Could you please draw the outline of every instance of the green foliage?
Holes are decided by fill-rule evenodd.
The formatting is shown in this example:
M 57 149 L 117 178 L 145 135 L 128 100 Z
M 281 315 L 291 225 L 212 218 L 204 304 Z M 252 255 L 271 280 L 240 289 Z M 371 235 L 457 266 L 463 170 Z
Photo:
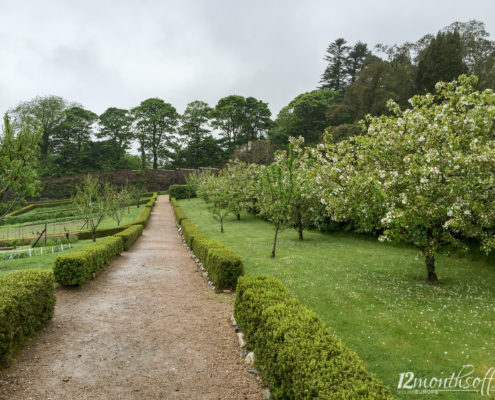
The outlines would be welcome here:
M 363 363 L 356 354 L 345 347 L 324 325 L 318 316 L 298 303 L 277 279 L 266 276 L 240 277 L 235 304 L 235 319 L 241 324 L 256 355 L 256 363 L 270 387 L 275 399 L 297 398 L 344 399 L 393 399 L 388 390 L 370 374 L 365 369 Z
M 153 159 L 153 169 L 158 169 L 158 159 L 160 150 L 165 146 L 170 143 L 171 137 L 175 132 L 178 121 L 179 115 L 176 110 L 171 104 L 167 103 L 160 99 L 156 98 L 151 98 L 144 101 L 137 107 L 132 110 L 136 126 L 135 136 L 139 142 L 143 159 L 143 170 L 145 167 L 145 151 L 150 151 Z
M 186 243 L 202 263 L 208 273 L 211 280 L 217 289 L 226 289 L 235 288 L 237 282 L 237 278 L 243 274 L 243 267 L 241 258 L 232 251 L 217 241 L 202 235 L 194 224 L 189 221 L 179 205 L 174 205 L 174 212 L 183 216 L 180 221 L 182 230 Z M 175 203 L 175 199 L 172 199 L 173 202 Z
M 123 246 L 126 251 L 131 247 L 143 232 L 143 226 L 141 225 L 133 225 L 123 231 L 119 233 L 115 234 L 115 236 L 120 237 L 122 237 L 123 241 Z
M 100 238 L 109 236 L 114 235 L 125 230 L 130 226 L 128 225 L 123 225 L 121 226 L 114 227 L 108 228 L 100 228 L 95 231 L 95 234 L 96 238 Z M 76 233 L 78 240 L 83 240 L 92 239 L 93 237 L 93 232 L 90 230 L 86 231 L 81 231 Z
M 243 268 L 242 259 L 235 253 L 231 250 L 223 246 L 224 247 L 218 248 L 214 247 L 209 249 L 205 267 L 211 280 L 217 289 L 232 289 L 236 287 L 238 277 L 243 274 Z
M 138 224 L 143 226 L 143 228 L 145 228 L 148 222 L 151 215 L 151 213 L 152 207 L 145 206 L 139 217 L 135 222 L 134 224 Z
M 178 225 L 180 225 L 182 220 L 187 218 L 184 212 L 180 206 L 175 206 L 174 209 L 176 220 Z
M 273 237 L 273 230 L 270 224 L 252 215 L 243 213 L 241 222 L 229 217 L 226 221 L 226 234 L 219 233 L 205 203 L 201 199 L 181 200 L 181 207 L 204 234 L 223 243 L 242 257 L 246 275 L 267 274 L 277 277 L 303 305 L 316 312 L 344 343 L 359 354 L 366 364 L 368 370 L 374 373 L 394 391 L 397 398 L 410 398 L 408 394 L 397 389 L 398 371 L 403 371 L 404 363 L 419 376 L 440 376 L 445 371 L 455 371 L 468 360 L 473 365 L 486 366 L 488 346 L 492 341 L 495 324 L 492 309 L 495 302 L 495 280 L 494 261 L 473 261 L 471 256 L 462 258 L 440 254 L 437 260 L 438 273 L 447 277 L 437 286 L 422 283 L 424 263 L 415 257 L 418 251 L 407 245 L 393 246 L 379 242 L 373 237 L 344 232 L 326 234 L 316 231 L 305 231 L 305 242 L 299 242 L 295 233 L 290 230 L 280 233 L 277 258 L 267 258 L 266 247 Z M 450 393 L 439 398 L 463 400 L 480 398 L 478 394 Z
M 198 258 L 205 267 L 207 266 L 208 256 L 210 249 L 221 249 L 226 247 L 219 242 L 215 240 L 205 236 L 201 234 L 196 233 L 196 234 L 192 243 L 192 249 L 197 258 Z M 197 229 L 196 227 L 196 232 L 199 232 Z
M 340 95 L 336 92 L 328 89 L 322 89 L 304 93 L 299 95 L 280 111 L 272 129 L 268 133 L 270 140 L 278 146 L 285 146 L 288 142 L 289 137 L 303 137 L 306 144 L 314 144 L 320 141 L 325 129 L 331 124 L 327 116 L 332 105 L 338 101 Z
M 0 134 L 0 220 L 7 214 L 13 211 L 19 203 L 23 201 L 25 197 L 34 196 L 39 189 L 39 183 L 36 172 L 35 167 L 40 132 L 31 130 L 28 125 L 21 125 L 20 129 L 16 130 L 11 124 L 7 113 L 4 117 L 4 125 L 2 134 Z
M 56 258 L 53 271 L 56 281 L 63 285 L 70 286 L 77 285 L 81 285 L 91 278 L 92 274 L 109 262 L 111 258 L 121 253 L 124 250 L 123 237 L 109 236 L 80 250 L 75 250 L 69 253 L 60 256 Z
M 169 189 L 169 196 L 174 198 L 177 200 L 196 197 L 196 191 L 193 185 L 186 184 L 184 185 L 171 185 Z
M 493 228 L 495 224 L 494 205 L 493 164 L 495 149 L 493 135 L 493 121 L 495 97 L 491 89 L 480 93 L 472 89 L 477 78 L 463 76 L 457 81 L 436 84 L 437 93 L 411 98 L 412 109 L 403 112 L 396 103 L 390 102 L 389 106 L 392 116 L 368 117 L 365 123 L 368 134 L 327 147 L 319 153 L 320 163 L 315 181 L 324 189 L 321 197 L 329 215 L 336 221 L 352 221 L 357 230 L 364 232 L 383 232 L 381 240 L 406 241 L 414 245 L 425 258 L 428 282 L 437 282 L 437 277 L 434 268 L 434 258 L 440 249 L 451 246 L 463 246 L 462 238 L 479 238 L 487 252 L 495 247 Z
M 440 32 L 419 55 L 419 61 L 416 78 L 417 89 L 421 92 L 433 92 L 435 88 L 435 84 L 440 81 L 450 81 L 457 78 L 460 75 L 467 72 L 467 67 L 463 61 L 461 37 L 458 31 L 451 32 Z
M 0 279 L 0 365 L 8 365 L 17 352 L 35 333 L 43 324 L 52 318 L 56 300 L 54 290 L 54 280 L 51 272 L 29 270 L 11 273 Z
M 223 137 L 225 144 L 231 149 L 241 144 L 246 143 L 251 140 L 261 139 L 270 127 L 272 123 L 270 119 L 271 113 L 267 104 L 252 97 L 245 98 L 237 95 L 230 95 L 219 100 L 212 113 L 213 119 L 211 123 L 214 128 L 218 129 Z
M 199 231 L 197 228 L 189 219 L 186 218 L 181 220 L 181 227 L 182 233 L 186 242 L 187 246 L 194 251 L 193 249 L 194 245 L 195 242 L 200 239 L 204 237 L 203 236 Z
M 252 277 L 240 277 L 236 289 L 236 297 L 234 307 L 234 315 L 237 323 L 245 333 L 247 342 L 248 348 L 253 349 L 255 344 L 255 335 L 260 326 L 263 312 L 269 307 L 283 302 L 287 302 L 290 298 L 290 294 L 286 287 L 277 279 L 271 276 L 265 275 L 259 275 Z
M 93 241 L 96 241 L 96 230 L 103 219 L 110 213 L 111 207 L 114 207 L 112 196 L 112 191 L 108 183 L 103 186 L 97 179 L 88 174 L 83 181 L 77 188 L 77 193 L 73 201 L 74 205 L 78 212 L 78 215 L 85 221 L 92 232 Z

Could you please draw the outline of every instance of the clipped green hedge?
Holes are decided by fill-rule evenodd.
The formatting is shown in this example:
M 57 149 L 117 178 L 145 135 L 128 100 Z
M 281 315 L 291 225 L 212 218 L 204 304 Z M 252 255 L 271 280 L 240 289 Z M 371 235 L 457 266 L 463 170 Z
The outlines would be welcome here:
M 269 385 L 274 399 L 393 399 L 388 389 L 365 369 L 363 361 L 354 352 L 349 349 L 328 329 L 317 315 L 303 306 L 291 296 L 283 284 L 275 278 L 267 276 L 240 277 L 238 283 L 234 311 L 237 322 L 245 332 L 248 346 L 256 352 L 256 365 Z
M 210 278 L 217 289 L 232 289 L 236 287 L 237 280 L 243 273 L 243 266 L 241 257 L 226 247 L 221 243 L 202 234 L 197 228 L 186 216 L 183 210 L 173 197 L 171 200 L 173 206 L 177 221 L 180 225 L 187 245 L 201 262 L 207 271 Z
M 151 211 L 152 207 L 144 207 L 144 208 L 137 220 L 132 224 L 135 225 L 142 225 L 144 229 L 145 228 L 148 222 L 151 215 Z
M 171 185 L 169 189 L 169 194 L 170 198 L 175 198 L 176 200 L 183 199 L 187 199 L 196 197 L 196 193 L 194 188 L 190 185 L 185 184 L 187 185 Z
M 211 249 L 215 248 L 219 249 L 226 248 L 223 244 L 213 239 L 200 234 L 195 237 L 192 244 L 192 249 L 194 253 L 197 257 L 203 264 L 207 269 L 208 254 Z
M 12 212 L 6 215 L 6 217 L 11 217 L 20 215 L 28 212 L 35 209 L 37 207 L 33 204 L 30 204 Z
M 123 225 L 119 226 L 110 228 L 101 228 L 96 230 L 96 236 L 97 238 L 101 238 L 109 236 L 114 235 L 123 231 L 129 227 L 129 225 Z M 76 232 L 75 234 L 79 241 L 80 240 L 85 240 L 92 239 L 92 231 L 88 230 L 90 231 L 84 231 Z
M 123 241 L 123 248 L 127 251 L 135 242 L 138 238 L 143 232 L 143 226 L 141 225 L 134 225 L 130 227 L 121 232 L 116 234 L 115 236 L 122 237 Z
M 32 270 L 25 270 L 11 273 L 0 279 L 0 365 L 7 366 L 17 352 L 29 338 L 33 336 L 40 327 L 53 316 L 56 299 L 54 291 L 54 281 L 52 272 Z
M 123 238 L 116 236 L 109 236 L 98 241 L 80 250 L 74 250 L 66 254 L 61 255 L 56 258 L 53 271 L 54 271 L 55 280 L 60 283 L 67 286 L 80 285 L 90 279 L 93 273 L 104 266 L 111 258 L 119 254 L 123 251 Z
M 59 200 L 47 201 L 31 203 L 25 206 L 6 215 L 6 217 L 11 217 L 20 215 L 28 212 L 37 208 L 47 208 L 54 207 L 66 204 L 70 204 L 72 203 L 72 199 L 62 199 L 64 200 Z
M 178 205 L 174 207 L 174 209 L 176 220 L 178 225 L 181 225 L 181 222 L 182 220 L 187 218 L 183 209 Z
M 237 284 L 238 277 L 243 275 L 243 266 L 241 257 L 228 248 L 224 246 L 222 247 L 214 247 L 209 249 L 206 264 L 205 266 L 209 276 L 217 289 L 234 289 Z
M 204 237 L 194 224 L 188 219 L 184 217 L 181 221 L 181 227 L 184 238 L 188 247 L 194 252 L 193 243 L 198 239 Z

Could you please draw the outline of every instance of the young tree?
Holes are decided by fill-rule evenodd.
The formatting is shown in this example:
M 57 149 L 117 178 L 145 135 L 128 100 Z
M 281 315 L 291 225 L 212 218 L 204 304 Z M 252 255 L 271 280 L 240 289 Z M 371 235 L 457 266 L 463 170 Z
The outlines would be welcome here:
M 197 195 L 205 201 L 208 205 L 208 207 L 213 216 L 219 220 L 221 233 L 224 233 L 224 225 L 223 225 L 225 217 L 231 213 L 230 207 L 230 201 L 228 187 L 228 181 L 225 176 L 208 173 L 203 175 L 197 189 Z
M 274 163 L 268 166 L 261 168 L 257 185 L 257 194 L 259 215 L 272 223 L 275 231 L 271 257 L 274 258 L 276 254 L 276 246 L 279 231 L 288 226 L 288 216 L 290 212 L 290 204 L 292 193 L 292 186 L 288 180 L 280 163 Z
M 5 113 L 3 131 L 0 137 L 0 221 L 19 204 L 26 197 L 35 195 L 39 188 L 40 184 L 37 179 L 36 168 L 36 161 L 38 145 L 41 134 L 40 130 L 32 131 L 28 125 L 21 125 L 17 133 L 12 126 L 9 117 Z
M 81 217 L 86 223 L 91 230 L 93 243 L 96 241 L 96 230 L 103 219 L 109 214 L 110 210 L 111 199 L 108 197 L 111 190 L 108 183 L 103 185 L 95 178 L 88 174 L 82 182 L 82 183 L 78 185 L 76 194 L 73 200 L 73 204 Z
M 179 116 L 176 110 L 171 104 L 167 103 L 160 99 L 156 98 L 151 98 L 144 101 L 137 107 L 132 110 L 133 115 L 136 122 L 142 154 L 147 150 L 151 151 L 153 162 L 153 169 L 158 169 L 158 159 L 160 151 L 170 143 L 175 132 Z
M 457 81 L 436 84 L 436 95 L 415 96 L 411 100 L 412 109 L 402 111 L 396 103 L 390 102 L 389 106 L 392 116 L 366 117 L 367 134 L 333 145 L 327 145 L 327 151 L 319 153 L 320 164 L 315 182 L 324 188 L 322 199 L 329 214 L 337 221 L 351 221 L 359 231 L 384 231 L 380 239 L 406 241 L 416 246 L 425 258 L 426 282 L 436 283 L 435 258 L 438 251 L 448 246 L 463 246 L 462 238 L 476 238 L 481 240 L 484 250 L 489 251 L 495 247 L 495 237 L 492 230 L 495 225 L 495 191 L 493 168 L 495 161 L 495 142 L 493 132 L 495 128 L 495 96 L 490 89 L 481 93 L 472 90 L 477 78 L 463 76 Z
M 108 185 L 106 188 L 106 195 L 108 199 L 109 215 L 117 222 L 117 226 L 119 226 L 124 216 L 126 205 L 129 205 L 132 200 L 128 191 L 126 187 L 121 187 L 119 190 L 116 186 Z
M 229 162 L 226 168 L 220 171 L 219 175 L 225 182 L 224 188 L 228 193 L 229 203 L 228 208 L 236 217 L 239 221 L 241 211 L 253 209 L 255 194 L 254 185 L 256 180 L 255 176 L 256 166 L 247 164 L 236 160 Z

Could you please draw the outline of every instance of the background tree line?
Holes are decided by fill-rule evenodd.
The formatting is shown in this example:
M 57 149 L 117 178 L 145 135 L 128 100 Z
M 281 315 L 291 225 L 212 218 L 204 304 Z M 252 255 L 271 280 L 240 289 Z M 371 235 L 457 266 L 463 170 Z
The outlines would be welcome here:
M 256 98 L 233 95 L 222 98 L 214 108 L 201 101 L 194 101 L 188 104 L 183 114 L 179 114 L 173 105 L 158 98 L 147 99 L 135 108 L 129 110 L 111 107 L 100 115 L 60 97 L 51 95 L 33 99 L 19 104 L 8 112 L 15 130 L 41 131 L 38 156 L 38 172 L 41 177 L 60 176 L 82 173 L 121 169 L 195 168 L 204 166 L 217 167 L 225 163 L 236 148 L 265 137 L 272 124 L 271 115 L 268 104 Z M 140 155 L 131 154 L 131 150 L 136 144 Z
M 360 41 L 351 45 L 341 37 L 329 44 L 324 58 L 327 64 L 317 89 L 297 96 L 272 119 L 268 104 L 256 98 L 231 95 L 220 99 L 214 107 L 198 100 L 190 102 L 181 115 L 172 104 L 158 98 L 149 98 L 130 110 L 111 107 L 99 115 L 77 104 L 56 96 L 37 97 L 21 104 L 9 111 L 14 129 L 29 129 L 42 134 L 39 141 L 38 172 L 41 177 L 59 176 L 120 169 L 221 167 L 231 158 L 267 165 L 273 161 L 275 149 L 287 149 L 289 136 L 303 137 L 307 145 L 313 146 L 321 141 L 325 133 L 336 142 L 361 133 L 358 122 L 369 114 L 376 116 L 389 113 L 386 102 L 391 98 L 404 110 L 410 107 L 409 100 L 412 96 L 434 91 L 434 84 L 439 81 L 451 81 L 464 73 L 479 76 L 475 89 L 495 88 L 495 42 L 491 40 L 483 22 L 472 20 L 464 23 L 456 22 L 442 29 L 435 35 L 427 34 L 417 41 L 391 45 L 378 44 L 371 49 L 367 43 Z
M 322 75 L 318 89 L 298 96 L 280 111 L 272 129 L 269 133 L 270 140 L 280 147 L 286 147 L 289 136 L 302 136 L 307 144 L 314 144 L 320 141 L 325 131 L 330 132 L 336 141 L 361 133 L 357 123 L 368 114 L 375 116 L 389 113 L 386 102 L 391 98 L 403 109 L 410 108 L 409 99 L 414 95 L 434 92 L 434 85 L 440 81 L 452 81 L 462 74 L 476 75 L 479 79 L 475 89 L 495 88 L 495 42 L 491 40 L 483 22 L 472 20 L 464 23 L 456 22 L 442 29 L 435 35 L 427 34 L 417 41 L 391 45 L 378 44 L 372 50 L 366 42 L 359 41 L 352 45 L 342 38 L 337 38 L 328 47 L 324 58 L 328 63 Z

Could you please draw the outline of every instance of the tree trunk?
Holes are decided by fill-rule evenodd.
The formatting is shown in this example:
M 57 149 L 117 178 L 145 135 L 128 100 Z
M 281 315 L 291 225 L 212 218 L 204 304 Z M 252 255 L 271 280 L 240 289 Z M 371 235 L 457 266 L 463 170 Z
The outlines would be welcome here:
M 302 217 L 300 213 L 299 212 L 298 219 L 298 230 L 299 240 L 302 241 L 304 240 L 303 235 L 303 228 Z
M 223 219 L 224 218 L 220 217 L 220 223 L 221 229 L 221 233 L 224 233 L 223 223 Z
M 237 213 L 237 220 L 240 220 L 240 213 Z
M 277 225 L 275 228 L 275 234 L 274 239 L 272 252 L 271 257 L 274 258 L 275 258 L 276 251 L 276 247 L 278 232 L 279 228 Z
M 144 151 L 145 150 L 141 150 L 141 166 L 142 170 L 145 170 L 146 168 L 146 155 Z
M 158 169 L 158 161 L 157 152 L 155 151 L 153 151 L 153 169 L 156 170 Z
M 94 228 L 92 228 L 92 241 L 95 242 L 96 242 L 96 227 Z
M 425 261 L 427 273 L 426 281 L 429 283 L 438 283 L 438 278 L 435 271 L 435 260 L 434 255 L 429 254 L 425 256 Z

